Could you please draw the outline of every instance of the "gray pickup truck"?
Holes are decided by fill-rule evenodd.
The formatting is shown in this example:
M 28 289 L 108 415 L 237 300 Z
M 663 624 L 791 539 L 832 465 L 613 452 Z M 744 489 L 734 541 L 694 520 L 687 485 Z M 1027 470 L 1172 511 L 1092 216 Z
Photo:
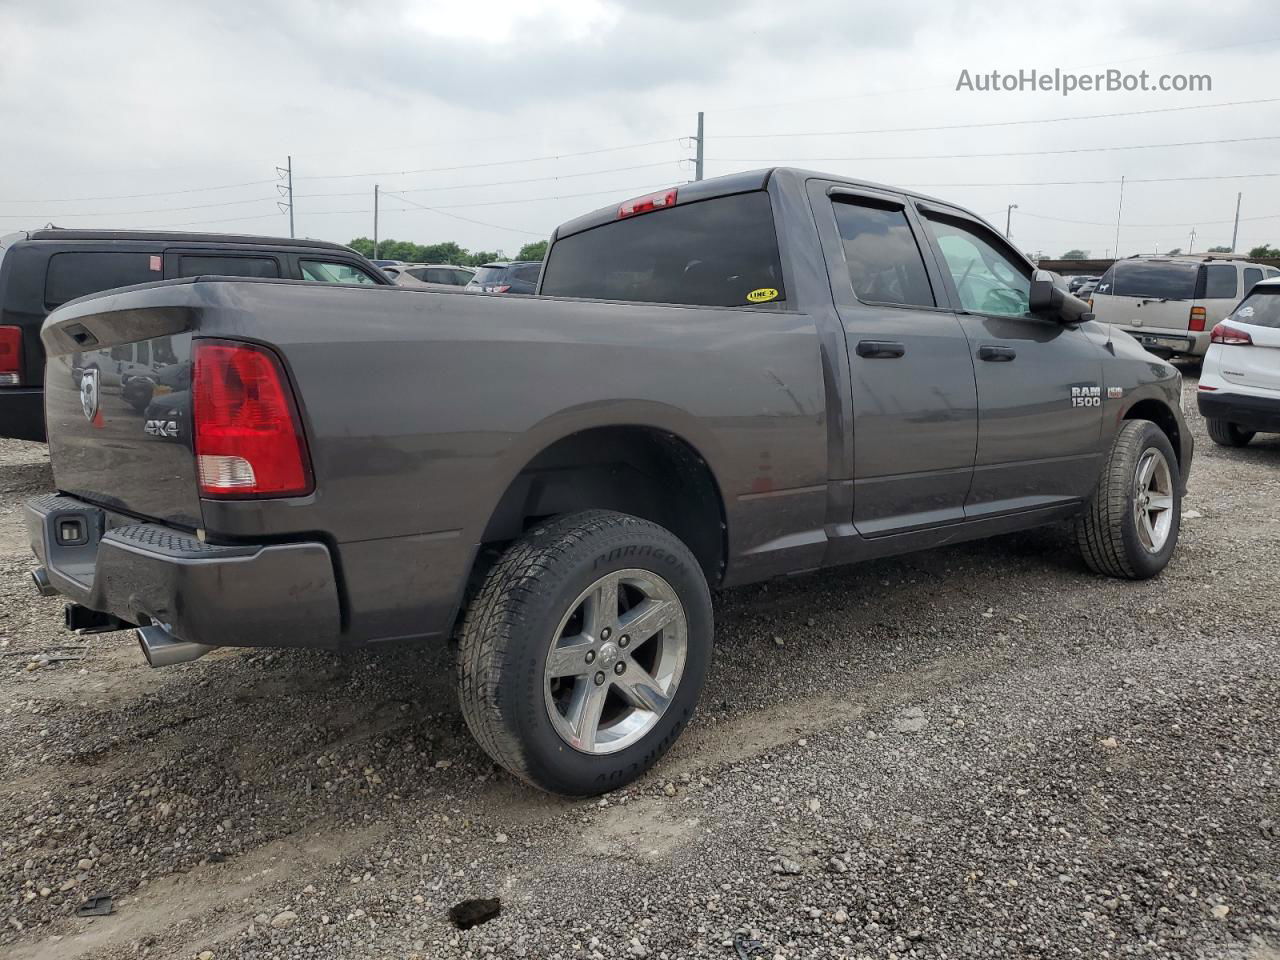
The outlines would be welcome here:
M 664 754 L 691 718 L 712 657 L 712 588 L 1069 521 L 1089 569 L 1130 580 L 1157 575 L 1174 551 L 1193 443 L 1180 409 L 1180 374 L 1120 331 L 1105 328 L 978 217 L 944 201 L 819 173 L 775 168 L 695 183 L 595 211 L 555 230 L 535 297 L 521 298 L 245 279 L 171 280 L 88 297 L 60 307 L 45 322 L 47 425 L 57 491 L 27 505 L 38 590 L 68 596 L 67 626 L 86 631 L 133 629 L 153 666 L 193 659 L 217 646 L 349 648 L 457 638 L 457 680 L 463 712 L 480 745 L 511 772 L 544 789 L 577 796 L 609 790 L 641 774 Z M 121 345 L 144 342 L 170 362 L 169 390 L 138 411 L 93 361 Z

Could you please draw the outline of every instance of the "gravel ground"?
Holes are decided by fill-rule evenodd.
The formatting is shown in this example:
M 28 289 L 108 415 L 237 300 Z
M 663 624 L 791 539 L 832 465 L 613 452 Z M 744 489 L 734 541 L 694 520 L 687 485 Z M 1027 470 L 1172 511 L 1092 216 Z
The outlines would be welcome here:
M 0 440 L 0 947 L 6 958 L 690 957 L 1207 957 L 1280 959 L 1280 590 L 1280 437 L 1264 437 L 1242 451 L 1214 447 L 1193 411 L 1198 447 L 1180 550 L 1158 580 L 1133 585 L 1090 576 L 1056 532 L 1011 537 L 731 591 L 717 598 L 718 653 L 698 720 L 650 777 L 601 800 L 568 802 L 532 792 L 494 768 L 470 741 L 456 706 L 444 649 L 369 655 L 220 651 L 194 664 L 150 671 L 127 635 L 76 638 L 60 629 L 60 602 L 32 595 L 19 503 L 52 485 L 42 447 Z M 500 916 L 464 932 L 450 923 L 448 908 L 467 898 L 500 898 Z M 75 908 L 99 893 L 114 896 L 113 915 L 78 919 Z

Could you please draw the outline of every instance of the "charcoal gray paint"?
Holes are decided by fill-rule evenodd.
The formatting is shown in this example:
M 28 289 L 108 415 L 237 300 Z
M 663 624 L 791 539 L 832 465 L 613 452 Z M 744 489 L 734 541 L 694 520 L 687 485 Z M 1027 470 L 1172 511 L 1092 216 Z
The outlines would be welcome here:
M 342 603 L 340 645 L 448 634 L 483 534 L 503 493 L 537 454 L 561 439 L 594 427 L 645 426 L 678 436 L 704 459 L 723 499 L 726 532 L 725 585 L 1051 523 L 1077 512 L 1096 481 L 1102 458 L 1126 413 L 1139 401 L 1157 402 L 1176 426 L 1184 483 L 1193 450 L 1180 410 L 1180 379 L 1175 369 L 1099 325 L 977 316 L 960 311 L 936 250 L 925 250 L 931 278 L 948 299 L 935 310 L 861 304 L 850 287 L 828 195 L 833 187 L 901 199 L 919 232 L 915 195 L 803 171 L 777 170 L 704 181 L 681 190 L 681 200 L 767 186 L 774 208 L 788 300 L 785 306 L 697 307 L 247 280 L 172 281 L 84 299 L 53 312 L 44 329 L 50 446 L 57 488 L 120 515 L 161 521 L 226 544 L 322 544 L 329 550 Z M 201 500 L 196 493 L 181 367 L 190 363 L 192 334 L 266 342 L 281 355 L 301 405 L 317 485 L 309 496 L 276 500 Z M 103 391 L 104 421 L 95 426 L 81 412 L 77 372 L 121 342 L 162 341 L 174 356 L 171 387 L 137 410 L 116 385 Z M 854 347 L 868 337 L 905 343 L 901 359 L 859 358 Z M 1084 382 L 1102 388 L 1098 408 L 1071 408 L 1070 387 Z M 147 434 L 148 411 L 181 421 L 177 437 Z M 990 343 L 1015 347 L 1012 363 L 980 363 L 976 351 Z M 607 221 L 615 208 L 606 208 L 560 227 L 560 237 Z M 68 335 L 86 330 L 100 351 L 85 353 Z M 281 645 L 316 642 L 300 632 Z M 1123 388 L 1122 399 L 1106 399 L 1111 386 Z

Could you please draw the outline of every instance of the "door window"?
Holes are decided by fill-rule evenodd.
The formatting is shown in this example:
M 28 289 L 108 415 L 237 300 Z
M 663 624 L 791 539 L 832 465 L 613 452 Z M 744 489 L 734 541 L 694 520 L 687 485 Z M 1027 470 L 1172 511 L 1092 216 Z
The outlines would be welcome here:
M 866 202 L 838 200 L 833 205 L 851 283 L 856 297 L 865 302 L 935 307 L 936 303 L 920 249 L 902 207 L 883 207 Z
M 1206 269 L 1206 282 L 1205 299 L 1235 299 L 1238 295 L 1236 266 L 1232 264 L 1209 264 Z
M 1263 273 L 1260 268 L 1246 267 L 1244 271 L 1244 288 L 1247 293 L 1256 283 L 1260 282 L 1263 277 Z
M 302 279 L 311 281 L 344 284 L 362 284 L 373 285 L 377 282 L 358 268 L 348 263 L 311 260 L 300 260 Z
M 929 224 L 956 288 L 963 310 L 979 313 L 1012 316 L 1027 316 L 1029 307 L 1030 276 L 1024 268 L 978 231 L 949 221 L 930 218 Z
M 277 261 L 273 258 L 263 257 L 231 256 L 199 256 L 181 255 L 179 262 L 179 277 L 216 276 L 228 276 L 266 278 L 278 278 L 280 273 Z

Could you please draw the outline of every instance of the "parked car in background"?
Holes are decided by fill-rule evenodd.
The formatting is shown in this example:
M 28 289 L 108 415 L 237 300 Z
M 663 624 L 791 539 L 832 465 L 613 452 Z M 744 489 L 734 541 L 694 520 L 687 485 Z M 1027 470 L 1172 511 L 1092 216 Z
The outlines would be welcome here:
M 62 304 L 99 291 L 165 279 L 211 275 L 304 280 L 350 284 L 386 285 L 392 282 L 368 260 L 347 247 L 321 241 L 235 235 L 167 232 L 53 229 L 16 233 L 0 238 L 0 436 L 39 441 L 45 438 L 43 392 L 45 357 L 39 334 L 45 315 Z M 114 349 L 98 375 L 103 386 L 122 389 L 135 377 L 152 378 L 160 363 L 151 352 L 139 353 L 136 347 Z M 130 391 L 131 400 L 144 406 L 145 382 L 139 380 Z
M 1077 289 L 1072 294 L 1082 299 L 1086 299 L 1093 294 L 1101 277 L 1089 277 L 1084 279 Z
M 1136 581 L 1158 575 L 1175 551 L 1194 441 L 1181 412 L 1182 375 L 1121 332 L 1113 335 L 984 220 L 946 201 L 843 177 L 781 168 L 697 181 L 586 213 L 553 232 L 536 297 L 476 296 L 211 278 L 113 291 L 64 306 L 45 323 L 52 493 L 26 503 L 37 589 L 68 596 L 67 625 L 94 632 L 132 628 L 152 665 L 193 660 L 219 645 L 353 649 L 457 639 L 457 685 L 464 719 L 493 760 L 540 788 L 577 796 L 615 790 L 656 764 L 691 719 L 713 654 L 710 589 L 1070 521 L 1083 562 L 1098 573 Z M 97 355 L 164 340 L 176 355 L 173 391 L 142 415 L 71 375 L 89 332 Z
M 1086 284 L 1095 284 L 1101 277 L 1094 275 L 1072 275 L 1067 278 L 1068 282 L 1068 289 L 1072 294 L 1077 295 Z
M 1136 256 L 1118 261 L 1103 274 L 1091 296 L 1094 313 L 1100 321 L 1114 325 L 1133 335 L 1148 351 L 1166 358 L 1177 356 L 1203 357 L 1209 345 L 1209 330 L 1231 312 L 1243 295 L 1264 278 L 1280 276 L 1280 270 L 1227 254 L 1168 256 Z
M 438 289 L 463 288 L 471 281 L 477 272 L 475 268 L 446 264 L 408 264 L 398 269 L 395 282 L 400 285 Z
M 481 292 L 507 294 L 531 294 L 535 292 L 543 261 L 493 262 L 480 266 L 466 288 L 467 292 Z
M 1209 436 L 1222 446 L 1244 446 L 1259 432 L 1280 433 L 1280 279 L 1269 279 L 1258 283 L 1229 316 L 1211 329 L 1209 346 L 1204 359 L 1197 394 L 1199 412 L 1206 418 Z

